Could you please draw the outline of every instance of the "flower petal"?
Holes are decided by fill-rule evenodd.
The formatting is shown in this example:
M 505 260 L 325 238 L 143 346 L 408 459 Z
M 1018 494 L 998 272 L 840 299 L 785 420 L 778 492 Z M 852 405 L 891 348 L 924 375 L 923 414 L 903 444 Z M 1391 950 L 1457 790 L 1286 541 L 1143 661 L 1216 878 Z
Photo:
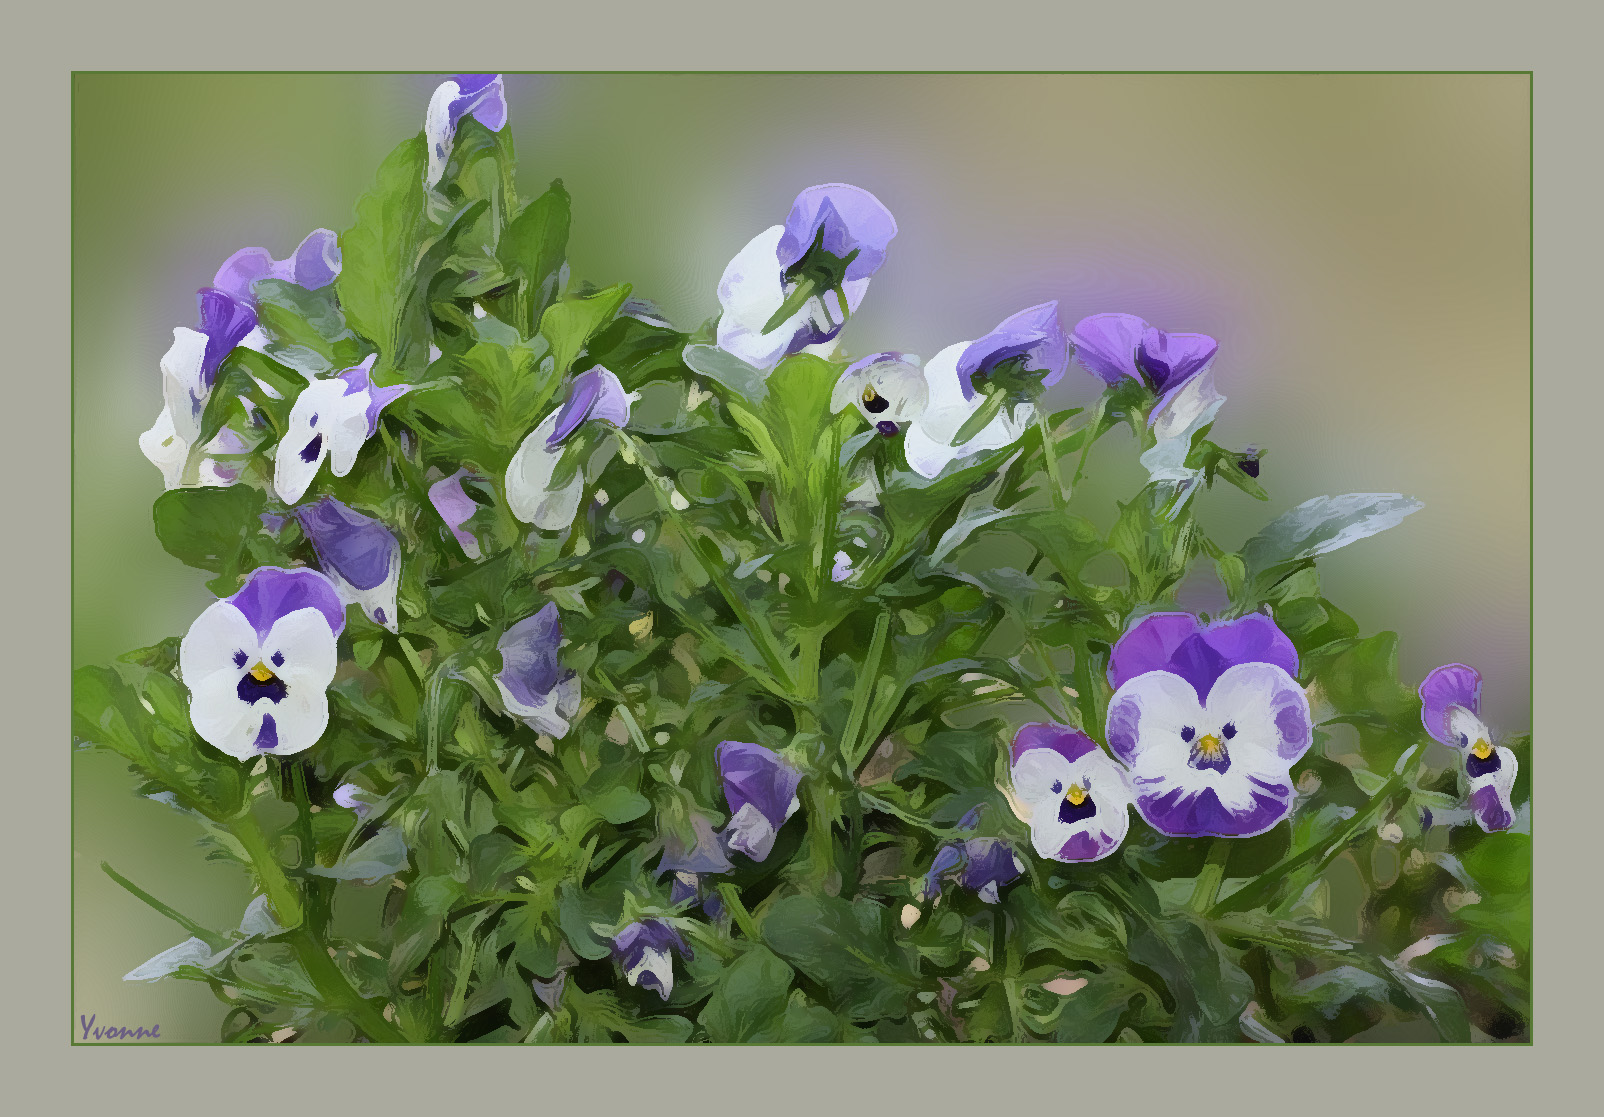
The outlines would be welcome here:
M 1174 391 L 1205 368 L 1217 353 L 1219 343 L 1213 338 L 1199 333 L 1171 333 L 1149 326 L 1143 332 L 1137 355 L 1138 366 L 1145 372 L 1153 390 L 1161 394 Z
M 808 321 L 807 307 L 801 308 L 771 332 L 763 333 L 767 321 L 781 308 L 785 299 L 782 272 L 776 253 L 785 226 L 775 225 L 753 237 L 727 264 L 718 285 L 718 299 L 722 310 L 717 329 L 717 346 L 759 370 L 771 370 L 787 352 L 793 340 Z
M 1088 370 L 1111 386 L 1118 386 L 1125 377 L 1144 383 L 1136 363 L 1137 353 L 1147 326 L 1146 322 L 1134 315 L 1115 313 L 1102 313 L 1083 318 L 1073 330 L 1071 339 L 1075 347 L 1075 358 Z
M 834 183 L 815 186 L 803 190 L 795 200 L 776 245 L 776 256 L 781 272 L 799 263 L 822 233 L 821 250 L 843 259 L 854 252 L 858 253 L 846 267 L 845 280 L 866 280 L 883 265 L 889 241 L 897 234 L 896 222 L 889 211 L 871 192 L 848 184 Z
M 1420 684 L 1419 693 L 1422 703 L 1422 722 L 1429 735 L 1436 740 L 1452 747 L 1463 747 L 1449 723 L 1451 707 L 1459 707 L 1479 716 L 1480 710 L 1482 678 L 1474 668 L 1456 662 L 1433 669 Z
M 290 568 L 261 567 L 252 572 L 243 588 L 226 600 L 239 611 L 252 626 L 259 640 L 265 641 L 279 620 L 301 609 L 316 609 L 322 616 L 332 633 L 337 636 L 344 628 L 344 608 L 332 583 L 321 573 L 304 567 Z
M 565 450 L 563 446 L 551 450 L 547 444 L 556 427 L 559 412 L 553 411 L 521 443 L 509 464 L 506 476 L 506 490 L 509 509 L 518 520 L 546 531 L 562 531 L 571 526 L 578 511 L 585 483 L 584 470 L 580 470 L 560 489 L 551 489 L 551 483 Z
M 471 561 L 477 561 L 482 554 L 479 542 L 475 536 L 462 527 L 477 512 L 479 507 L 463 487 L 462 481 L 473 476 L 464 468 L 459 468 L 455 473 L 432 484 L 429 490 L 430 501 Z
M 1057 301 L 1052 301 L 1028 308 L 1009 317 L 987 334 L 967 346 L 956 366 L 961 385 L 970 386 L 975 374 L 983 374 L 999 362 L 1018 357 L 1025 357 L 1025 368 L 1042 374 L 1042 387 L 1049 387 L 1062 377 L 1070 358 L 1070 344 L 1059 321 Z

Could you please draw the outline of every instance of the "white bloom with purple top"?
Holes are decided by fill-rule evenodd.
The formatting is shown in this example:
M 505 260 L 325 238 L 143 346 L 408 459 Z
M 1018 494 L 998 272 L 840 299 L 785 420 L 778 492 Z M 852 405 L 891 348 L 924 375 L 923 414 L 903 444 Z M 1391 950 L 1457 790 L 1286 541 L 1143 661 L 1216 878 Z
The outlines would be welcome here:
M 558 654 L 562 639 L 558 609 L 555 603 L 548 603 L 542 609 L 508 628 L 497 642 L 503 665 L 494 679 L 508 713 L 538 732 L 560 739 L 568 732 L 570 721 L 577 712 L 580 700 L 580 683 L 576 672 L 563 668 Z
M 344 607 L 331 580 L 314 570 L 264 567 L 253 571 L 239 592 L 206 608 L 191 626 L 180 645 L 180 674 L 190 693 L 190 721 L 203 740 L 236 759 L 247 760 L 259 755 L 293 755 L 314 745 L 329 722 L 327 691 L 337 666 L 337 638 L 344 626 Z
M 520 521 L 551 532 L 569 528 L 577 515 L 585 483 L 583 471 L 574 461 L 572 472 L 565 478 L 561 468 L 565 455 L 583 453 L 586 445 L 575 435 L 587 421 L 604 422 L 621 429 L 628 425 L 631 405 L 638 395 L 625 392 L 617 376 L 600 365 L 574 376 L 563 404 L 546 417 L 521 443 L 509 464 L 506 475 L 507 502 L 512 514 Z
M 732 816 L 723 833 L 729 849 L 743 853 L 755 861 L 763 861 L 771 851 L 779 829 L 801 807 L 797 791 L 802 774 L 774 751 L 758 744 L 738 741 L 724 741 L 716 748 L 715 757 L 722 778 L 723 788 Z
M 928 404 L 929 389 L 917 356 L 893 351 L 884 351 L 865 357 L 849 366 L 839 379 L 832 393 L 831 409 L 834 414 L 855 406 L 866 421 L 885 437 L 893 437 L 908 423 L 922 414 Z
M 351 470 L 364 443 L 377 432 L 380 413 L 384 407 L 411 389 L 408 385 L 376 386 L 369 376 L 377 355 L 371 355 L 358 365 L 325 379 L 315 379 L 297 396 L 291 409 L 287 432 L 278 447 L 274 465 L 274 488 L 281 500 L 292 505 L 301 500 L 326 459 L 335 477 L 345 477 Z
M 856 311 L 898 228 L 890 212 L 868 191 L 843 183 L 814 186 L 799 193 L 784 224 L 769 227 L 752 239 L 728 264 L 717 287 L 722 311 L 717 330 L 717 346 L 756 368 L 769 371 L 785 357 L 802 351 L 828 355 L 847 319 Z M 794 309 L 770 328 L 771 321 L 787 307 Z
M 1469 805 L 1478 825 L 1486 832 L 1508 830 L 1515 820 L 1511 796 L 1518 769 L 1518 762 L 1510 748 L 1492 745 L 1492 733 L 1480 717 L 1482 678 L 1474 668 L 1458 663 L 1445 665 L 1432 671 L 1418 688 L 1422 703 L 1422 721 L 1429 735 L 1462 754 L 1470 786 Z
M 464 116 L 472 116 L 492 132 L 499 132 L 507 123 L 508 111 L 501 74 L 460 74 L 436 87 L 426 111 L 425 128 L 428 156 L 425 180 L 431 188 L 439 183 L 453 148 L 456 130 Z
M 1102 859 L 1115 851 L 1127 836 L 1132 792 L 1126 771 L 1100 749 L 1088 735 L 1063 725 L 1031 723 L 1019 727 L 1012 744 L 1010 778 L 1015 796 L 1028 809 L 1033 847 L 1040 856 L 1063 862 L 1081 862 Z
M 612 952 L 630 985 L 654 989 L 665 1002 L 673 990 L 673 959 L 676 952 L 691 957 L 692 952 L 677 931 L 667 921 L 649 918 L 625 926 L 613 939 Z
M 1132 624 L 1113 646 L 1107 676 L 1114 693 L 1107 711 L 1107 740 L 1112 751 L 1131 771 L 1138 811 L 1156 829 L 1169 836 L 1254 836 L 1268 830 L 1288 816 L 1296 796 L 1289 770 L 1313 742 L 1308 699 L 1296 679 L 1299 658 L 1291 642 L 1269 617 L 1260 614 L 1204 625 L 1188 613 L 1154 613 Z
M 323 572 L 330 578 L 344 602 L 359 605 L 368 618 L 393 632 L 398 632 L 397 598 L 401 564 L 401 547 L 393 532 L 381 521 L 358 512 L 334 498 L 326 496 L 293 511 L 314 549 Z

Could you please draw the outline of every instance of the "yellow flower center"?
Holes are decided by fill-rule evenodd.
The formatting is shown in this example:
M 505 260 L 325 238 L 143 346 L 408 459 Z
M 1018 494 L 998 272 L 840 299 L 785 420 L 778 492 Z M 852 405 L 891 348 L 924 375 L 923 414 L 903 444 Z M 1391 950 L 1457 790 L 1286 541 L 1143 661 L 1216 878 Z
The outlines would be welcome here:
M 1219 760 L 1226 754 L 1220 739 L 1216 735 L 1206 735 L 1199 739 L 1194 746 L 1202 759 L 1211 760 Z
M 1488 759 L 1492 752 L 1492 747 L 1489 741 L 1485 739 L 1478 739 L 1472 747 L 1472 751 L 1476 758 L 1482 760 Z
M 863 392 L 862 399 L 865 404 L 872 403 L 879 398 L 873 386 L 867 386 Z
M 271 669 L 267 667 L 265 663 L 258 661 L 250 670 L 250 674 L 257 682 L 262 683 L 268 682 L 274 678 L 274 674 Z
M 1077 784 L 1070 786 L 1066 793 L 1066 799 L 1074 806 L 1079 806 L 1085 801 L 1087 794 L 1086 790 Z

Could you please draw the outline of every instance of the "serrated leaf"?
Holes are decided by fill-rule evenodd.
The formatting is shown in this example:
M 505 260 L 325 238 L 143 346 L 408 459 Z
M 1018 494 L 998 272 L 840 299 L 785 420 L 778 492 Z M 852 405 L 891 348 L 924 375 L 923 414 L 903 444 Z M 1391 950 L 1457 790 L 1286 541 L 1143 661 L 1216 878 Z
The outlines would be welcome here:
M 1340 548 L 1394 526 L 1424 505 L 1419 501 L 1399 494 L 1353 493 L 1340 496 L 1321 496 L 1307 501 L 1272 521 L 1244 545 L 1240 553 L 1250 578 L 1281 564 L 1314 557 Z
M 560 179 L 554 181 L 546 192 L 527 205 L 507 226 L 497 247 L 497 255 L 506 274 L 520 278 L 514 325 L 526 336 L 533 336 L 544 312 L 556 298 L 558 277 L 565 259 L 571 220 L 571 200 Z
M 425 230 L 423 177 L 427 163 L 427 146 L 421 134 L 403 142 L 383 161 L 372 189 L 357 201 L 355 225 L 339 234 L 342 270 L 335 284 L 347 322 L 378 347 L 383 361 L 396 365 L 402 311 L 412 296 L 414 275 Z
M 547 308 L 540 321 L 540 333 L 550 345 L 557 371 L 561 374 L 568 371 L 591 337 L 612 321 L 629 294 L 632 285 L 626 283 L 615 285 L 588 296 L 563 299 Z

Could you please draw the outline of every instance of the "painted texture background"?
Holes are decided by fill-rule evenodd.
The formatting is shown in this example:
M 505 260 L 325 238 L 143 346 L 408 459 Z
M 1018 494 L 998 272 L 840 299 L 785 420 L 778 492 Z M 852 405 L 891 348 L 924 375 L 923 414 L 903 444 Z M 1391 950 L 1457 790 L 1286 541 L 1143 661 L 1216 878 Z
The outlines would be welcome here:
M 1475 663 L 1486 675 L 1485 710 L 1496 730 L 1529 726 L 1529 107 L 1527 78 L 1507 75 L 510 76 L 506 84 L 525 195 L 561 176 L 573 196 L 572 275 L 602 284 L 628 280 L 684 329 L 716 313 L 715 284 L 726 260 L 759 229 L 781 221 L 799 188 L 847 180 L 875 192 L 895 214 L 901 230 L 841 351 L 900 349 L 928 357 L 1025 306 L 1057 298 L 1065 323 L 1113 309 L 1220 339 L 1216 382 L 1229 399 L 1211 436 L 1225 446 L 1265 446 L 1266 506 L 1228 487 L 1200 495 L 1200 520 L 1218 543 L 1235 548 L 1270 517 L 1323 492 L 1405 491 L 1427 506 L 1400 527 L 1321 562 L 1327 593 L 1369 632 L 1398 630 L 1406 680 L 1452 659 Z M 176 325 L 194 325 L 194 293 L 235 248 L 259 244 L 283 256 L 314 226 L 342 229 L 383 155 L 419 127 L 436 76 L 78 75 L 74 82 L 73 302 L 74 310 L 74 667 L 181 633 L 210 599 L 202 576 L 166 556 L 152 534 L 149 511 L 161 481 L 135 444 L 161 407 L 158 365 Z M 239 872 L 200 860 L 189 819 L 137 797 L 115 757 L 74 756 L 75 1012 L 130 1026 L 161 1023 L 163 1038 L 215 1042 L 221 1008 L 204 987 L 178 982 L 125 986 L 119 976 L 185 935 L 116 887 L 97 868 L 102 859 L 190 916 L 223 929 L 236 924 L 250 893 Z M 1103 526 L 1144 477 L 1126 435 L 1100 444 L 1077 509 Z M 1098 385 L 1076 368 L 1055 391 L 1065 405 L 1094 398 Z

